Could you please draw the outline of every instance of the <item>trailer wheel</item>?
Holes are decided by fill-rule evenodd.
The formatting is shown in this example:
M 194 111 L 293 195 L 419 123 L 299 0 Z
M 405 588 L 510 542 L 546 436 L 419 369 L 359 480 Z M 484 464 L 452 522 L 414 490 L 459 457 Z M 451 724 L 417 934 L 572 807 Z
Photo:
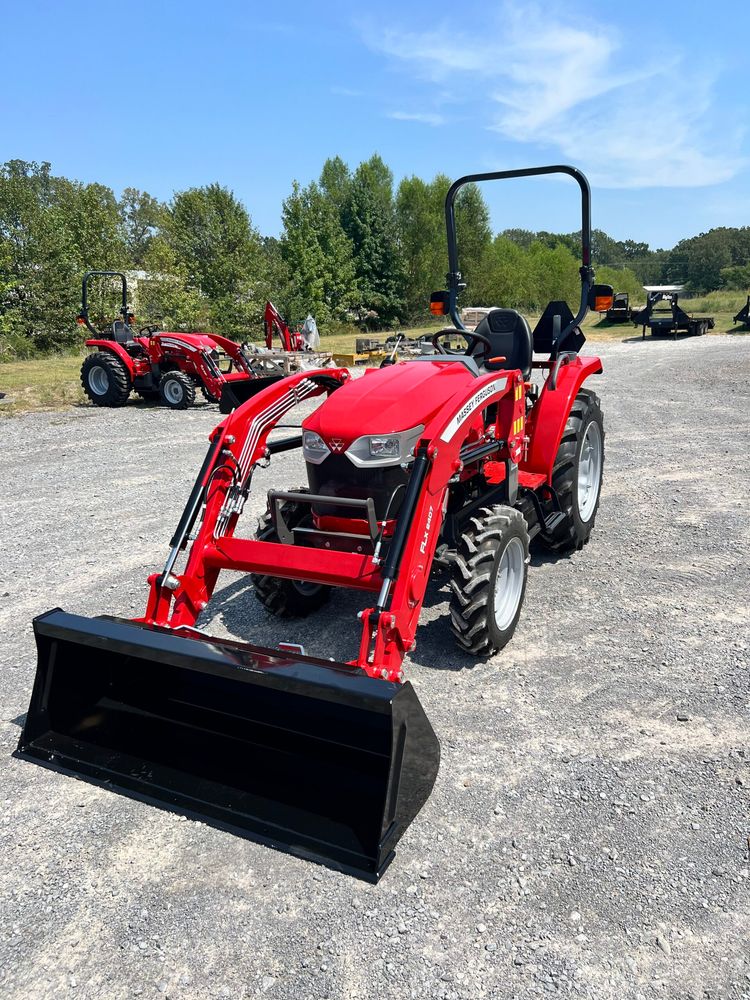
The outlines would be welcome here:
M 267 610 L 279 618 L 295 618 L 306 617 L 318 610 L 327 603 L 330 598 L 331 590 L 329 586 L 299 581 L 288 580 L 266 575 L 251 574 L 255 595 Z M 291 528 L 298 526 L 309 516 L 310 509 L 308 505 L 286 501 L 281 506 L 281 511 L 287 525 Z M 259 520 L 256 538 L 262 541 L 279 542 L 279 538 L 270 513 L 268 510 Z M 304 488 L 296 492 L 308 492 Z
M 132 384 L 129 372 L 121 360 L 112 353 L 105 351 L 98 351 L 87 356 L 83 361 L 80 378 L 84 392 L 94 405 L 105 407 L 118 407 L 125 404 L 131 392 Z
M 162 403 L 172 409 L 183 410 L 194 404 L 195 400 L 195 386 L 190 376 L 179 370 L 166 372 L 160 380 L 159 393 Z
M 568 516 L 567 534 L 546 545 L 555 552 L 579 551 L 589 540 L 599 507 L 604 461 L 604 434 L 603 419 L 598 396 L 590 390 L 582 389 L 577 395 L 566 424 L 553 468 L 552 482 L 562 509 Z
M 526 521 L 521 512 L 505 505 L 481 509 L 477 515 L 471 517 L 458 545 L 450 582 L 452 592 L 450 605 L 451 631 L 462 649 L 477 656 L 486 657 L 502 649 L 511 639 L 515 631 L 525 594 L 529 553 L 529 537 Z

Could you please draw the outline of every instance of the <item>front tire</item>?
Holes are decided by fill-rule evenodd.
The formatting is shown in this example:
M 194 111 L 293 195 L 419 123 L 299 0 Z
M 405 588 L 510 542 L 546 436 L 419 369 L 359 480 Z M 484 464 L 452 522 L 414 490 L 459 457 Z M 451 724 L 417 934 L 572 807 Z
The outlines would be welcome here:
M 599 398 L 593 391 L 582 389 L 577 395 L 568 418 L 553 468 L 552 485 L 555 490 L 562 510 L 568 517 L 567 533 L 548 546 L 552 551 L 565 552 L 579 550 L 588 542 L 593 529 L 600 500 L 604 460 L 604 428 Z
M 205 385 L 201 384 L 200 391 L 205 400 L 210 403 L 219 403 L 219 397 L 213 394 Z
M 529 556 L 529 538 L 526 520 L 520 511 L 505 505 L 481 509 L 469 522 L 460 539 L 450 582 L 452 592 L 450 606 L 451 629 L 460 648 L 478 657 L 488 657 L 505 647 L 515 632 L 525 594 Z
M 163 405 L 176 410 L 184 410 L 195 403 L 195 386 L 191 377 L 182 371 L 169 371 L 162 376 L 159 386 L 159 395 Z
M 289 580 L 271 576 L 251 574 L 251 579 L 256 597 L 270 613 L 280 618 L 297 618 L 306 617 L 323 607 L 330 600 L 331 588 L 328 586 L 300 581 Z M 281 512 L 287 525 L 291 528 L 298 526 L 310 515 L 310 505 L 287 501 L 281 504 Z M 261 541 L 279 542 L 279 538 L 269 510 L 259 520 L 256 538 Z
M 84 359 L 81 369 L 81 383 L 85 394 L 94 405 L 104 407 L 120 407 L 126 403 L 132 388 L 132 381 L 126 367 L 120 359 L 113 354 L 106 351 L 98 351 L 89 355 Z

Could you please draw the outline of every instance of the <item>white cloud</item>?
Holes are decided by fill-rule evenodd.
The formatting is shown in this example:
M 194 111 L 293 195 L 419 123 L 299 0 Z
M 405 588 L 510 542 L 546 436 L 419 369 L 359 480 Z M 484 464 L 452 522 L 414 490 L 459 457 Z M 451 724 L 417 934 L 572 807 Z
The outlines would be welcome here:
M 443 125 L 445 120 L 443 116 L 437 113 L 423 112 L 416 112 L 394 111 L 388 113 L 387 117 L 397 120 L 411 122 L 417 122 L 433 126 L 438 126 Z
M 368 43 L 406 67 L 413 77 L 437 88 L 438 96 L 449 86 L 452 95 L 478 106 L 485 127 L 515 142 L 551 149 L 583 167 L 595 183 L 608 187 L 694 187 L 726 182 L 745 164 L 738 154 L 738 135 L 711 135 L 712 80 L 674 52 L 669 60 L 643 57 L 643 39 L 617 39 L 616 28 L 587 21 L 585 27 L 568 24 L 562 14 L 507 0 L 491 23 L 471 32 L 456 33 L 443 24 L 429 32 L 389 30 L 384 33 L 365 32 Z
M 365 96 L 365 92 L 361 90 L 352 88 L 345 86 L 333 86 L 330 88 L 333 95 L 355 98 L 360 98 Z

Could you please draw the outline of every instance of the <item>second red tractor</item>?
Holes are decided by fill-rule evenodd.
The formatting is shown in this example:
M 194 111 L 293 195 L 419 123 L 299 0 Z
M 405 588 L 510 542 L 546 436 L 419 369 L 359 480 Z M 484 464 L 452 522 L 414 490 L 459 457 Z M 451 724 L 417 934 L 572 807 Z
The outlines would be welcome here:
M 136 332 L 133 327 L 134 317 L 129 308 L 126 276 L 120 271 L 90 271 L 83 278 L 81 311 L 77 319 L 93 336 L 86 340 L 86 346 L 96 349 L 84 359 L 81 371 L 81 382 L 85 393 L 95 406 L 118 407 L 124 405 L 133 392 L 145 399 L 153 399 L 172 409 L 185 409 L 193 404 L 198 389 L 209 402 L 223 401 L 222 409 L 227 412 L 250 395 L 276 380 L 262 371 L 256 358 L 240 344 L 214 333 L 166 332 L 150 325 Z M 120 279 L 122 291 L 121 318 L 114 321 L 108 329 L 98 331 L 91 321 L 88 306 L 88 285 L 93 277 Z

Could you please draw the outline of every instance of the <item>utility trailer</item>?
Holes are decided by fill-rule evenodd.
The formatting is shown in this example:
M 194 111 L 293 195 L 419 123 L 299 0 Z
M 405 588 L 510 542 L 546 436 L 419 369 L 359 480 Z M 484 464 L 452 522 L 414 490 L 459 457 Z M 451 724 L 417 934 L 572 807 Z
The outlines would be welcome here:
M 750 296 L 749 294 L 745 305 L 733 318 L 733 322 L 736 324 L 742 324 L 748 329 L 750 329 Z
M 714 317 L 691 316 L 678 305 L 679 293 L 683 290 L 683 285 L 644 286 L 647 296 L 646 305 L 641 309 L 633 312 L 631 317 L 634 325 L 642 327 L 642 339 L 645 339 L 646 327 L 650 329 L 652 336 L 671 336 L 676 339 L 678 333 L 699 336 L 705 335 L 707 331 L 714 328 Z M 660 302 L 667 303 L 663 308 L 656 308 Z
M 627 322 L 631 319 L 632 311 L 629 302 L 629 294 L 626 292 L 614 293 L 612 308 L 606 312 L 606 320 L 613 323 L 622 323 Z

